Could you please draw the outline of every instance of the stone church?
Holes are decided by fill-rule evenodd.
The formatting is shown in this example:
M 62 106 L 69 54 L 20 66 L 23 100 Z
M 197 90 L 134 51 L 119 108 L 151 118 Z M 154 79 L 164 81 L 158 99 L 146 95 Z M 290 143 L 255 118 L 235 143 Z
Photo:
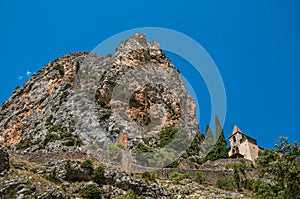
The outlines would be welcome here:
M 262 149 L 257 144 L 257 140 L 246 135 L 235 125 L 233 129 L 232 133 L 229 137 L 230 146 L 228 149 L 228 154 L 230 158 L 242 158 L 247 159 L 255 163 L 255 160 L 258 156 L 258 151 Z

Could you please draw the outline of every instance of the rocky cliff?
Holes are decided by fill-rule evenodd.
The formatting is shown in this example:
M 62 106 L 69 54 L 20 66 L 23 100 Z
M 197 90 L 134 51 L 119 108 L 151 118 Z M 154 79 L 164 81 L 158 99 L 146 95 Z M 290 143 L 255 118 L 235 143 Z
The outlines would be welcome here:
M 154 150 L 162 141 L 160 135 L 163 129 L 173 127 L 180 130 L 186 139 L 186 143 L 182 144 L 181 150 L 174 150 L 174 157 L 184 151 L 195 135 L 200 138 L 195 112 L 196 107 L 194 102 L 187 92 L 179 72 L 175 69 L 172 63 L 165 55 L 157 42 L 147 42 L 145 35 L 137 34 L 121 43 L 114 54 L 103 57 L 90 53 L 72 53 L 61 57 L 46 65 L 26 82 L 21 88 L 17 88 L 9 99 L 0 108 L 0 139 L 6 147 L 16 150 L 24 150 L 31 153 L 36 151 L 53 152 L 63 151 L 74 152 L 84 149 L 86 151 L 86 146 L 97 155 L 102 154 L 99 158 L 106 159 L 111 157 L 111 145 L 119 144 L 124 150 L 129 151 L 132 157 L 136 148 L 141 144 Z M 170 146 L 166 144 L 165 147 L 173 149 L 175 145 Z M 159 166 L 148 162 L 148 166 Z M 138 158 L 132 158 L 136 164 Z
M 0 198 L 72 198 L 80 196 L 84 198 L 99 198 L 99 194 L 106 198 L 115 198 L 131 191 L 135 194 L 148 198 L 173 198 L 173 196 L 192 198 L 207 197 L 212 198 L 215 193 L 219 193 L 223 196 L 235 196 L 228 192 L 212 191 L 195 182 L 195 176 L 184 175 L 182 183 L 174 183 L 163 178 L 155 177 L 155 172 L 139 174 L 134 171 L 167 166 L 181 156 L 192 142 L 192 147 L 185 153 L 185 157 L 199 154 L 199 147 L 203 137 L 199 130 L 195 114 L 196 105 L 187 92 L 180 74 L 162 51 L 160 45 L 156 42 L 147 42 L 144 34 L 136 34 L 119 45 L 114 53 L 103 57 L 93 53 L 73 53 L 65 55 L 47 64 L 38 72 L 31 77 L 22 87 L 18 87 L 7 101 L 3 103 L 0 109 L 0 142 L 8 149 L 10 157 L 4 147 L 0 144 Z M 189 165 L 190 161 L 186 161 L 178 165 Z M 10 160 L 11 167 L 8 172 L 9 164 Z M 84 194 L 93 194 L 88 196 Z

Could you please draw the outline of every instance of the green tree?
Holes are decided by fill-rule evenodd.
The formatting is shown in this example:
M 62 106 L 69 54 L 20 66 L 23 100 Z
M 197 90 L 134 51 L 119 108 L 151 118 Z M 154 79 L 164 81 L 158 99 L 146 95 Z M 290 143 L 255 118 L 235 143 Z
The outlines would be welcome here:
M 209 160 L 214 161 L 218 159 L 224 158 L 228 158 L 227 143 L 224 134 L 223 128 L 222 128 L 220 123 L 218 117 L 216 117 L 216 134 L 218 139 L 217 140 L 214 147 L 211 150 L 207 155 L 206 158 L 206 160 Z
M 79 192 L 81 198 L 84 199 L 97 199 L 101 198 L 101 192 L 98 187 L 93 184 L 91 184 L 87 186 Z
M 178 129 L 174 127 L 168 127 L 164 129 L 163 129 L 160 134 L 160 141 L 158 145 L 158 147 L 164 147 L 170 143 L 174 138 L 178 132 Z
M 203 150 L 204 155 L 206 153 L 211 149 L 212 149 L 214 145 L 215 139 L 213 135 L 212 131 L 209 125 L 206 126 L 205 138 L 203 143 L 201 147 Z
M 89 173 L 90 175 L 93 174 L 94 169 L 93 168 L 93 164 L 91 160 L 85 160 L 85 161 L 81 163 L 81 168 L 82 168 L 86 169 Z
M 300 149 L 298 146 L 297 142 L 293 142 L 290 146 L 286 137 L 280 137 L 275 143 L 275 150 L 262 150 L 259 152 L 259 156 L 256 162 L 257 162 L 258 170 L 262 176 L 268 175 L 272 180 L 271 187 L 274 193 L 278 196 L 283 196 L 283 198 L 300 198 Z
M 103 166 L 101 166 L 97 167 L 94 171 L 92 176 L 92 180 L 98 184 L 104 184 L 105 182 L 105 175 L 104 177 L 105 170 Z

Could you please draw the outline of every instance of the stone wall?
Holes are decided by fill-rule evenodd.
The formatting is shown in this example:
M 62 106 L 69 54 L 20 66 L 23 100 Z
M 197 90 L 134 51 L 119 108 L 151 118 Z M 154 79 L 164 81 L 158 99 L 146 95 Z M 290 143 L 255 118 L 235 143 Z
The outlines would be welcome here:
M 136 171 L 140 172 L 144 172 L 148 171 L 149 172 L 153 171 L 157 174 L 157 178 L 162 179 L 168 179 L 169 174 L 173 172 L 186 173 L 190 173 L 192 178 L 195 178 L 198 172 L 200 172 L 205 178 L 205 183 L 211 185 L 215 185 L 218 179 L 223 178 L 229 178 L 233 179 L 234 177 L 234 173 L 233 169 L 228 169 L 227 170 L 226 165 L 231 164 L 244 162 L 247 163 L 253 163 L 249 160 L 241 159 L 218 159 L 220 160 L 212 161 L 208 161 L 202 165 L 198 165 L 198 169 L 191 169 L 169 168 L 156 169 L 152 168 L 140 167 L 135 166 Z M 248 179 L 252 179 L 257 177 L 255 173 L 250 170 L 243 173 L 239 172 L 239 173 L 241 180 Z

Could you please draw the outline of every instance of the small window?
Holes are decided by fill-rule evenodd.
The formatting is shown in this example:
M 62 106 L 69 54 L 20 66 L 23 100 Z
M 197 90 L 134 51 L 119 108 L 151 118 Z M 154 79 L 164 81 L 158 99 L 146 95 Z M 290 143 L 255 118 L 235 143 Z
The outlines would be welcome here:
M 240 143 L 242 143 L 246 141 L 246 138 L 244 138 L 240 140 Z
M 233 141 L 236 142 L 236 138 L 237 137 L 233 136 Z

